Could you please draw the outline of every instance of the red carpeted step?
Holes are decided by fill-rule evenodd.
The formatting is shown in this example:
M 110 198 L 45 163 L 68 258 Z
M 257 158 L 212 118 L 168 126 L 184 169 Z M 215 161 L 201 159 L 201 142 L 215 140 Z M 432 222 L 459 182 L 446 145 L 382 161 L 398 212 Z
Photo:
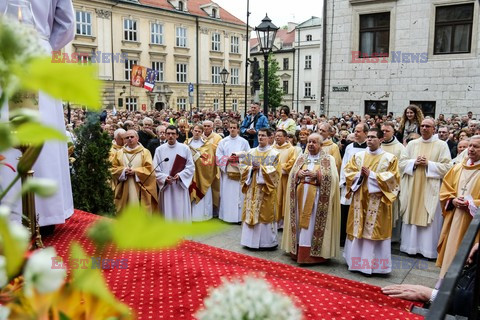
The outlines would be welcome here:
M 302 309 L 306 319 L 419 319 L 423 318 L 408 312 L 413 303 L 388 297 L 381 293 L 380 288 L 366 284 L 245 255 L 186 240 L 176 248 L 157 252 L 142 252 L 130 250 L 119 252 L 109 247 L 103 256 L 112 259 L 128 259 L 128 268 L 103 270 L 105 278 L 110 288 L 117 298 L 131 307 L 137 314 L 139 319 L 193 319 L 196 311 L 202 307 L 202 301 L 207 296 L 209 287 L 220 285 L 223 277 L 234 277 L 246 274 L 257 274 L 263 276 L 279 290 L 291 296 Z M 85 231 L 89 225 L 101 217 L 76 210 L 74 215 L 64 225 L 58 226 L 53 237 L 45 238 L 45 244 L 54 246 L 62 257 L 67 258 L 69 245 L 74 240 L 80 242 L 89 255 L 95 255 L 94 245 L 85 237 Z

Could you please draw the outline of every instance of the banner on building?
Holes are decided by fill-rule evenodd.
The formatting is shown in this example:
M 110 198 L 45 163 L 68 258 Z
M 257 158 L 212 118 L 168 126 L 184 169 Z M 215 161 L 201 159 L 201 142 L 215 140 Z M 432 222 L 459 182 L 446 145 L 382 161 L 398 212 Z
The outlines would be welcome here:
M 143 88 L 144 87 L 145 79 L 147 71 L 147 68 L 141 66 L 135 65 L 132 67 L 131 78 L 131 85 L 137 87 Z
M 153 69 L 147 68 L 146 76 L 144 86 L 144 88 L 148 90 L 149 91 L 153 91 L 155 84 L 155 82 L 158 76 L 159 71 Z

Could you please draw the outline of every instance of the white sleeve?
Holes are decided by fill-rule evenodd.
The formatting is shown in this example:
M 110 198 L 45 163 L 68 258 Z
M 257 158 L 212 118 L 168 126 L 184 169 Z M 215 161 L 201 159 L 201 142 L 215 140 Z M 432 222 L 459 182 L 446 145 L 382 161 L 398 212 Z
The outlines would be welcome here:
M 369 193 L 377 193 L 381 192 L 378 182 L 376 178 L 376 174 L 372 171 L 371 170 L 368 179 L 368 185 L 367 183 Z
M 257 175 L 257 180 L 256 178 L 257 184 L 265 184 L 265 179 L 264 181 L 262 170 L 259 169 Z
M 441 176 L 439 171 L 438 170 L 436 165 L 435 162 L 431 161 L 428 161 L 427 169 L 426 173 L 426 177 L 428 178 L 441 179 L 444 177 L 442 176 Z
M 126 173 L 126 168 L 121 172 L 123 173 L 119 176 L 118 180 L 121 181 L 125 181 L 127 180 Z
M 363 181 L 363 179 L 361 179 L 360 173 L 357 173 L 354 178 L 351 189 L 354 192 L 356 192 L 360 187 Z
M 403 173 L 408 175 L 413 176 L 414 172 L 414 165 L 416 160 L 414 159 L 409 159 L 411 160 L 407 160 L 407 164 L 406 165 Z

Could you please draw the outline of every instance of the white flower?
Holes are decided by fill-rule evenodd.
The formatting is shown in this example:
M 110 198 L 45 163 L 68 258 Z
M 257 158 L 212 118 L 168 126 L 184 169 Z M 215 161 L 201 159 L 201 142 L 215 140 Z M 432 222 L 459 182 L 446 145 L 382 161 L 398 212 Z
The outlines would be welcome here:
M 247 276 L 243 280 L 239 279 L 235 279 L 230 282 L 224 280 L 223 284 L 217 288 L 213 289 L 210 294 L 204 301 L 205 309 L 199 311 L 196 315 L 198 319 L 203 320 L 229 319 L 233 320 L 254 319 L 291 320 L 302 319 L 302 313 L 295 305 L 289 297 L 273 290 L 270 284 L 264 280 Z
M 0 288 L 2 288 L 7 285 L 8 281 L 8 278 L 6 270 L 6 260 L 4 256 L 0 256 Z M 0 311 L 0 319 L 3 319 L 1 315 L 1 308 Z
M 10 215 L 11 211 L 9 207 L 5 205 L 0 205 L 0 217 L 4 217 L 8 218 Z
M 7 307 L 3 306 L 0 305 L 0 320 L 5 320 L 9 319 L 10 311 L 11 310 Z
M 10 222 L 9 225 L 9 229 L 13 240 L 19 244 L 21 252 L 24 252 L 28 247 L 30 239 L 30 232 L 22 225 L 18 223 L 14 222 Z
M 52 268 L 52 258 L 58 257 L 54 247 L 50 247 L 36 251 L 31 255 L 26 264 L 24 274 L 25 283 L 24 287 L 26 295 L 33 295 L 33 289 L 36 289 L 40 293 L 47 293 L 57 291 L 64 282 L 66 274 L 65 269 L 56 269 Z

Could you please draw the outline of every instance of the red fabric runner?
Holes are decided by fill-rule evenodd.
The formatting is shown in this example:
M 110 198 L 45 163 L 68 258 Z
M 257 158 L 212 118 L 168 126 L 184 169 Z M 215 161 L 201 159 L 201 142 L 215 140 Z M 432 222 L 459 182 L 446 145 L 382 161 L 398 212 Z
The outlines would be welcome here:
M 409 312 L 413 303 L 388 297 L 382 294 L 379 287 L 245 255 L 190 241 L 185 241 L 175 249 L 152 252 L 125 251 L 119 252 L 109 249 L 106 254 L 107 259 L 128 259 L 128 268 L 104 270 L 103 274 L 110 288 L 117 298 L 128 305 L 137 315 L 139 319 L 194 319 L 195 312 L 203 306 L 202 302 L 208 293 L 208 288 L 219 285 L 222 277 L 237 276 L 247 274 L 258 274 L 263 276 L 279 290 L 291 296 L 302 309 L 306 319 L 422 319 L 422 317 Z M 57 226 L 54 237 L 44 238 L 45 245 L 54 246 L 61 257 L 67 258 L 70 243 L 75 240 L 80 242 L 89 255 L 94 255 L 94 245 L 85 237 L 85 231 L 90 224 L 101 218 L 91 214 L 76 210 L 73 216 L 63 225 Z

